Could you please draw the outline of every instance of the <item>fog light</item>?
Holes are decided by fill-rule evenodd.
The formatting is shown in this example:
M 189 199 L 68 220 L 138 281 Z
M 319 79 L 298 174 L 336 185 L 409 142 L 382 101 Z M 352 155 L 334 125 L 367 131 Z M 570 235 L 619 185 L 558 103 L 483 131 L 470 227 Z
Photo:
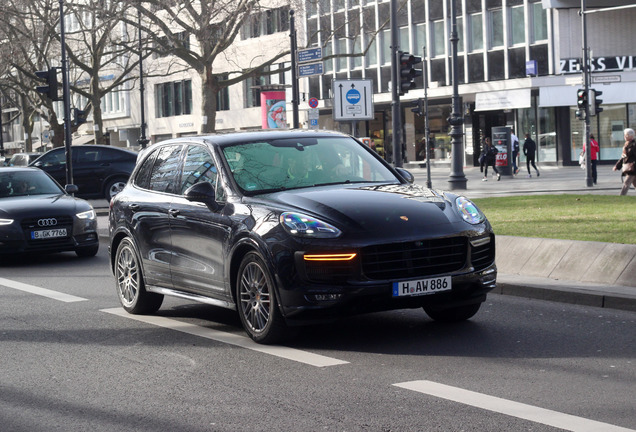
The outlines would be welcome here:
M 342 294 L 315 294 L 314 297 L 316 301 L 332 301 L 339 300 L 342 296 Z

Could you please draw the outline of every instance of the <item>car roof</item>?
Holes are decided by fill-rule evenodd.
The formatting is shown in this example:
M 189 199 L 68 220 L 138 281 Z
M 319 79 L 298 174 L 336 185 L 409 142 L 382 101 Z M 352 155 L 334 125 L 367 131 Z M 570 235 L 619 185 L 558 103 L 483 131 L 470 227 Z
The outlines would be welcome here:
M 0 168 L 0 172 L 4 173 L 9 172 L 30 172 L 34 171 L 39 172 L 43 171 L 40 168 L 23 166 L 13 166 L 9 167 L 2 167 Z
M 181 137 L 156 143 L 161 144 L 191 142 L 209 142 L 214 143 L 220 146 L 225 146 L 248 142 L 279 139 L 302 138 L 350 137 L 350 135 L 335 131 L 330 131 L 322 130 L 318 131 L 312 130 L 275 130 L 242 131 L 227 133 L 211 134 L 195 136 Z
M 130 153 L 135 155 L 138 153 L 133 150 L 126 148 L 108 145 L 88 144 L 90 145 L 81 145 L 71 146 L 71 149 L 80 147 L 85 148 L 104 148 L 113 149 L 124 152 Z M 47 151 L 47 153 L 52 151 L 59 150 L 65 150 L 64 146 L 60 147 L 58 147 Z

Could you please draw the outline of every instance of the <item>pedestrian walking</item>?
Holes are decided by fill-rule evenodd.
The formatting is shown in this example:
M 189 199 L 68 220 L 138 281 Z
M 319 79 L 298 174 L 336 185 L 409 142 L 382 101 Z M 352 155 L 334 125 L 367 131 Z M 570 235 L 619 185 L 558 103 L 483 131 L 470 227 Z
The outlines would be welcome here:
M 501 176 L 499 172 L 496 167 L 496 156 L 498 152 L 497 148 L 492 144 L 490 137 L 486 137 L 482 153 L 484 157 L 484 176 L 482 181 L 488 181 L 488 167 L 491 166 L 493 170 L 497 177 L 498 182 L 500 180 Z
M 537 177 L 539 177 L 540 173 L 535 163 L 536 148 L 536 144 L 531 138 L 529 133 L 525 133 L 525 141 L 523 147 L 523 152 L 526 157 L 526 161 L 528 173 L 528 178 L 532 177 L 530 169 L 531 164 L 534 169 L 535 169 Z
M 617 162 L 613 169 L 613 171 L 621 170 L 622 176 L 625 176 L 620 194 L 621 195 L 626 195 L 631 184 L 636 188 L 636 142 L 635 131 L 630 128 L 624 129 L 624 137 L 626 141 L 624 145 L 621 157 Z
M 600 147 L 593 134 L 590 134 L 591 162 L 592 176 L 593 180 L 593 184 L 596 185 L 597 183 L 597 165 L 598 155 L 600 151 Z M 585 154 L 586 148 L 584 145 L 581 154 L 583 157 Z
M 519 138 L 514 134 L 514 129 L 511 129 L 511 140 L 512 156 L 513 174 L 517 174 L 519 170 L 518 167 L 517 163 L 517 159 L 519 154 L 520 148 Z

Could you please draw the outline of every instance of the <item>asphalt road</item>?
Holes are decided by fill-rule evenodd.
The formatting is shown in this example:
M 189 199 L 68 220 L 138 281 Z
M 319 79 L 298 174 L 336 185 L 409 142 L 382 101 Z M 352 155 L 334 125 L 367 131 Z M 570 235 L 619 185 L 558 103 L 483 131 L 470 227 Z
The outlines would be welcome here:
M 355 317 L 336 323 L 305 328 L 294 342 L 285 347 L 262 347 L 246 339 L 234 312 L 168 298 L 156 316 L 132 317 L 119 308 L 104 246 L 95 258 L 79 259 L 72 253 L 52 255 L 31 262 L 2 259 L 0 270 L 0 430 L 5 431 L 393 431 L 636 431 L 636 313 L 495 295 L 491 295 L 475 318 L 468 322 L 446 326 L 429 320 L 421 310 L 396 311 Z

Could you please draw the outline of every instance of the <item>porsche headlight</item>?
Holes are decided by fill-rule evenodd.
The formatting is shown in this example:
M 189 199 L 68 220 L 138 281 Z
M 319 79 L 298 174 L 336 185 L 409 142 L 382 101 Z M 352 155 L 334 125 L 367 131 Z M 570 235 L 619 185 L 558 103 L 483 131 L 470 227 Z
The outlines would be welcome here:
M 287 232 L 294 236 L 313 238 L 336 238 L 341 235 L 341 231 L 332 225 L 307 215 L 293 212 L 285 212 L 280 215 L 280 222 L 281 224 Z
M 76 214 L 76 215 L 78 219 L 87 220 L 91 220 L 96 218 L 96 215 L 94 210 L 92 208 L 91 210 L 83 212 Z
M 482 212 L 478 209 L 476 205 L 466 198 L 461 196 L 456 199 L 456 205 L 463 219 L 467 222 L 471 224 L 477 224 L 481 223 L 486 219 Z

